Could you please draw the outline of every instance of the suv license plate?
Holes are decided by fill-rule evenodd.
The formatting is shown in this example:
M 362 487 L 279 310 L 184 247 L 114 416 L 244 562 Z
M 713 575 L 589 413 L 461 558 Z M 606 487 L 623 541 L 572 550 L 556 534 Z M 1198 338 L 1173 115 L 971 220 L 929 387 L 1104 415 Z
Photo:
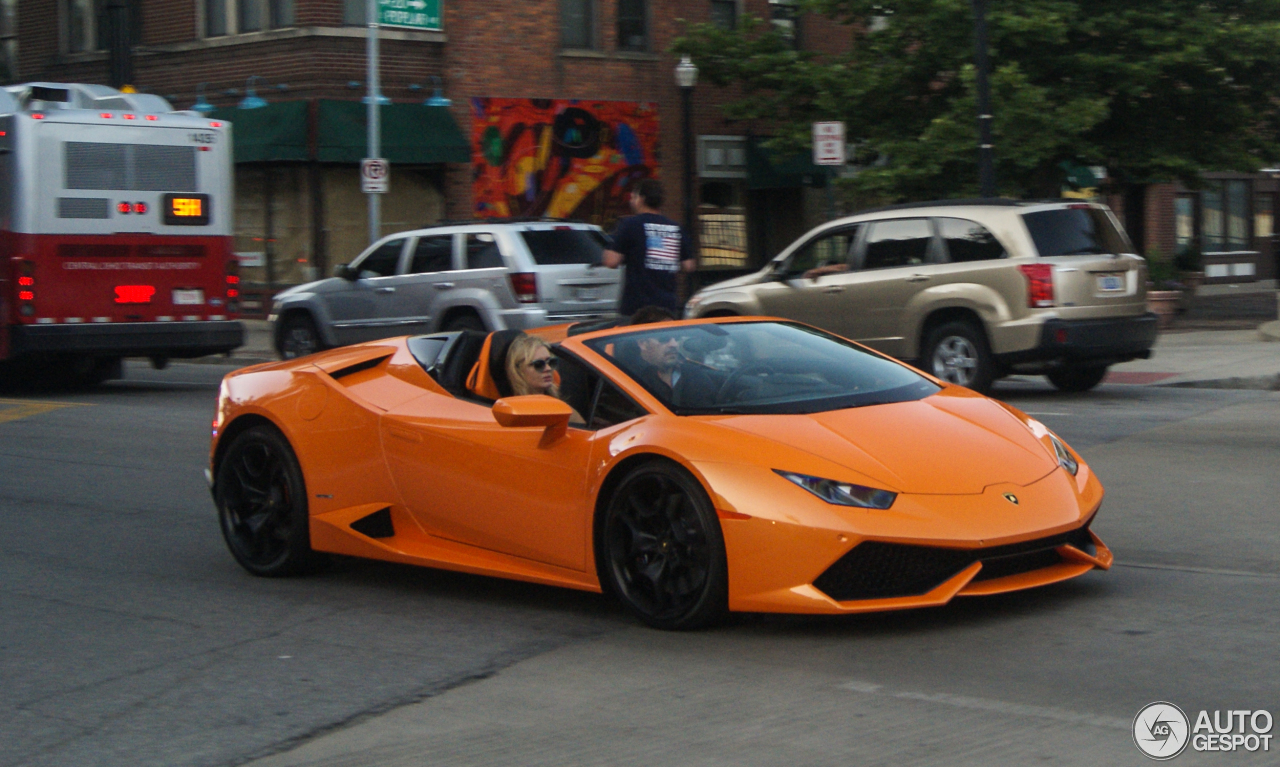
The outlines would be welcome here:
M 1101 275 L 1096 278 L 1099 292 L 1119 292 L 1125 289 L 1125 281 L 1123 277 L 1119 275 Z
M 172 293 L 172 301 L 174 305 L 201 305 L 205 303 L 203 290 L 197 289 L 175 289 Z

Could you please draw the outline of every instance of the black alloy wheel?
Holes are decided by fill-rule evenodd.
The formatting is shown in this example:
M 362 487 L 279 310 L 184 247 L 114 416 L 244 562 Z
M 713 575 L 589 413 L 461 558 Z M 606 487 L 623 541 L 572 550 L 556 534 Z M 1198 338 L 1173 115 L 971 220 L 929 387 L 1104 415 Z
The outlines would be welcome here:
M 705 627 L 721 621 L 727 614 L 728 577 L 726 557 L 719 521 L 701 484 L 680 467 L 659 459 L 635 467 L 622 479 L 609 501 L 598 542 L 597 555 L 602 584 L 613 591 L 638 618 L 652 627 L 669 630 L 685 630 Z
M 1046 377 L 1056 388 L 1064 392 L 1084 392 L 1092 389 L 1102 382 L 1108 372 L 1108 365 L 1085 365 L 1068 363 L 1047 373 Z
M 985 335 L 981 330 L 968 321 L 953 321 L 942 324 L 931 330 L 926 338 L 921 355 L 921 366 L 927 372 L 942 380 L 963 386 L 984 394 L 989 391 L 995 378 L 995 368 Z
M 315 353 L 323 350 L 325 346 L 312 319 L 307 314 L 291 314 L 284 318 L 280 331 L 278 352 L 282 359 L 293 359 Z
M 299 574 L 310 570 L 324 560 L 310 548 L 307 501 L 304 480 L 296 456 L 283 435 L 272 426 L 260 425 L 251 428 L 235 437 L 218 467 L 214 493 L 222 531 L 229 548 L 239 564 L 255 575 L 271 577 Z

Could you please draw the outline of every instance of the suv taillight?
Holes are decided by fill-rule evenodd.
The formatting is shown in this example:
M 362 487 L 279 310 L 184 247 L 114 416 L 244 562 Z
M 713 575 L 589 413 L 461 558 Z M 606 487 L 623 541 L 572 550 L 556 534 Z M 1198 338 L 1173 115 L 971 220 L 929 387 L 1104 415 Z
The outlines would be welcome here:
M 509 277 L 512 289 L 518 301 L 524 303 L 534 303 L 538 302 L 536 273 L 511 273 Z
M 1055 300 L 1052 271 L 1053 267 L 1048 264 L 1027 264 L 1018 266 L 1028 281 L 1028 294 L 1027 305 L 1031 308 L 1041 308 L 1054 306 Z
M 25 259 L 16 259 L 18 312 L 22 317 L 32 317 L 35 313 L 34 303 L 35 297 L 35 262 Z
M 239 307 L 240 288 L 239 265 L 238 259 L 234 256 L 226 260 L 226 288 L 227 310 L 230 313 L 238 313 Z

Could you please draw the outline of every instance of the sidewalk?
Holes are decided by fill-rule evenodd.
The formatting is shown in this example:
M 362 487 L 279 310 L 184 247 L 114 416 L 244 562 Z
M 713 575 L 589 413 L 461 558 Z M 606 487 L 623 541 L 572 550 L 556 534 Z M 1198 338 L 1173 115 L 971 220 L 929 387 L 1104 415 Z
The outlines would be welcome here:
M 1280 321 L 1273 321 L 1254 329 L 1181 329 L 1177 326 L 1159 336 L 1151 358 L 1113 366 L 1106 382 L 1116 384 L 1180 386 L 1207 388 L 1280 389 Z M 278 360 L 272 342 L 270 325 L 265 320 L 242 320 L 245 327 L 245 344 L 231 353 L 230 359 L 220 356 L 204 358 L 200 361 L 218 364 L 234 363 L 248 365 Z

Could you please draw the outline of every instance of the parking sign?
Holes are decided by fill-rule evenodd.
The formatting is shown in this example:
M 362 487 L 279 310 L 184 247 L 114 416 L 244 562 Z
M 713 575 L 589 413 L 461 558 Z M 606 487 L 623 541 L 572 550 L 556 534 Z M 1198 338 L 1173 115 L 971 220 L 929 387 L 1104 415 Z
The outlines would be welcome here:
M 361 161 L 362 193 L 386 194 L 389 190 L 389 163 L 384 158 L 368 158 Z
M 837 121 L 813 123 L 813 164 L 821 166 L 840 166 L 845 164 L 846 160 L 845 123 Z

